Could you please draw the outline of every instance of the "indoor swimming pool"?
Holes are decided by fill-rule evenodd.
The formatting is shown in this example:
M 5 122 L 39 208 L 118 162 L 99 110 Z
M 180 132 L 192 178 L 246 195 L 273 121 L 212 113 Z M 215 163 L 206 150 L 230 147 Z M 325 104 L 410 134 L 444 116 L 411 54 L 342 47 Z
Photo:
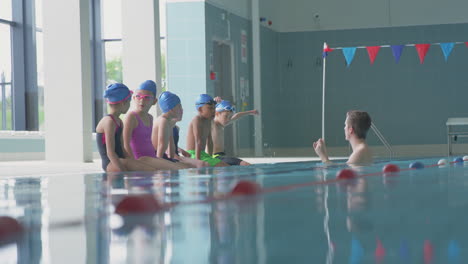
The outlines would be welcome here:
M 466 263 L 468 248 L 468 234 L 465 224 L 468 220 L 468 174 L 468 167 L 463 162 L 437 166 L 438 158 L 393 161 L 403 170 L 416 160 L 427 166 L 422 169 L 405 170 L 391 174 L 383 174 L 382 169 L 389 161 L 380 161 L 371 166 L 354 168 L 358 176 L 355 180 L 334 180 L 338 171 L 347 166 L 338 164 L 327 167 L 320 163 L 310 162 L 263 164 L 240 167 L 193 169 L 152 173 L 91 174 L 85 175 L 29 177 L 6 177 L 0 179 L 0 216 L 8 216 L 17 219 L 26 230 L 18 242 L 0 246 L 0 263 L 353 263 Z M 133 214 L 122 216 L 114 213 L 117 204 L 128 194 L 133 195 L 151 194 L 165 207 L 157 213 L 140 215 Z M 250 196 L 225 196 L 240 180 L 256 182 L 262 187 L 262 193 Z

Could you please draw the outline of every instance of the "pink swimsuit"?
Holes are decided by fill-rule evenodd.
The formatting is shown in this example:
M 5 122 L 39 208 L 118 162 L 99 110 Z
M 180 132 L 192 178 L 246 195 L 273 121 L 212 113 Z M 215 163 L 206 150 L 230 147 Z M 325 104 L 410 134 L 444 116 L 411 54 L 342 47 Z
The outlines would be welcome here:
M 150 116 L 150 122 L 149 126 L 145 126 L 142 120 L 138 114 L 134 112 L 131 113 L 136 117 L 138 121 L 138 125 L 133 131 L 130 144 L 134 155 L 136 159 L 145 156 L 156 158 L 156 153 L 154 148 L 152 144 L 151 138 L 153 122 L 152 116 Z

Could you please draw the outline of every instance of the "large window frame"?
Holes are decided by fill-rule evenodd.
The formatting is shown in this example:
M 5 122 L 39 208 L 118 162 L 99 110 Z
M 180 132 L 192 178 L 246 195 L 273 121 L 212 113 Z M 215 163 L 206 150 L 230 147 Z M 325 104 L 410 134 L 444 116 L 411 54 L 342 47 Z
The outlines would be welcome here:
M 3 73 L 0 73 L 0 83 L 1 103 L 2 101 L 0 112 L 1 117 L 0 130 L 7 130 L 10 126 L 14 126 L 6 123 L 8 119 L 7 116 L 8 111 L 7 110 L 7 103 L 6 90 L 7 86 L 10 86 L 10 91 L 13 91 L 13 82 L 11 77 L 8 82 L 6 79 Z M 12 28 L 17 25 L 14 21 L 1 18 L 0 19 L 0 25 L 9 27 L 10 35 L 9 39 L 10 43 L 10 51 L 8 52 L 12 53 Z M 12 66 L 13 65 L 13 61 L 12 54 L 10 54 L 11 59 L 10 60 L 10 65 Z M 10 72 L 12 78 L 12 71 L 11 73 Z M 12 97 L 13 100 L 13 94 L 11 97 Z M 12 122 L 13 124 L 13 120 L 11 120 Z M 10 110 L 13 111 L 13 109 Z
M 37 82 L 37 68 L 36 63 L 35 36 L 34 34 L 36 30 L 35 25 L 34 1 L 12 1 L 12 20 L 6 20 L 0 17 L 0 24 L 5 24 L 10 26 L 11 63 L 11 82 L 2 82 L 0 89 L 5 89 L 5 85 L 11 85 L 12 107 L 12 130 L 19 131 L 31 130 L 34 131 L 39 129 L 38 119 Z M 4 124 L 0 124 L 0 130 L 4 130 Z M 2 115 L 5 116 L 5 111 L 2 111 Z
M 107 84 L 106 65 L 106 44 L 118 42 L 122 43 L 122 38 L 104 38 L 103 30 L 104 30 L 102 17 L 103 15 L 103 9 L 102 0 L 94 0 L 92 3 L 92 44 L 93 48 L 92 51 L 93 67 L 92 71 L 93 77 L 93 125 L 94 129 L 99 121 L 107 112 L 107 107 L 106 102 L 103 100 L 102 96 Z M 162 62 L 165 66 L 160 69 L 167 69 L 167 60 L 161 58 Z M 167 84 L 167 80 L 163 80 L 161 85 L 163 89 L 166 89 Z M 166 51 L 166 43 L 161 43 L 161 48 Z M 165 36 L 160 37 L 161 42 L 165 41 Z M 165 54 L 168 52 L 161 52 Z
M 11 80 L 0 82 L 0 91 L 5 90 L 7 86 L 11 86 L 12 106 L 12 130 L 19 131 L 37 131 L 41 129 L 41 124 L 43 117 L 40 100 L 43 100 L 44 87 L 39 87 L 38 80 L 38 61 L 37 56 L 39 51 L 37 49 L 37 34 L 42 34 L 42 28 L 36 27 L 36 13 L 35 6 L 37 2 L 33 0 L 12 0 L 12 20 L 0 18 L 0 24 L 7 25 L 10 27 L 11 63 Z M 122 38 L 102 38 L 102 0 L 88 0 L 92 11 L 90 19 L 91 23 L 92 67 L 92 78 L 93 92 L 92 96 L 93 104 L 93 123 L 95 128 L 96 124 L 107 112 L 107 107 L 102 95 L 106 87 L 106 61 L 105 48 L 106 44 L 114 42 L 122 42 Z M 0 131 L 5 130 L 4 120 L 0 124 Z M 161 35 L 161 41 L 164 42 L 165 37 Z M 1 111 L 0 114 L 4 116 L 6 111 Z M 161 47 L 166 47 L 165 43 L 161 43 Z M 163 89 L 166 84 L 163 79 Z M 168 64 L 164 60 L 163 64 Z M 5 97 L 5 92 L 1 94 Z

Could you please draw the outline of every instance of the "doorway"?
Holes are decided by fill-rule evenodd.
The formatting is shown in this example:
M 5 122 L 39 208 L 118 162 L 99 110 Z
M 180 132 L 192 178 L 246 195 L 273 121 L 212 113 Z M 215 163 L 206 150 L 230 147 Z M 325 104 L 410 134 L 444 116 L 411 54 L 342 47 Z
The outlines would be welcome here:
M 213 70 L 216 74 L 216 77 L 214 81 L 214 88 L 215 96 L 219 96 L 224 100 L 228 100 L 238 109 L 239 109 L 236 103 L 236 93 L 234 79 L 234 59 L 232 45 L 229 43 L 214 40 L 213 45 Z M 236 156 L 237 152 L 237 126 L 234 122 L 234 124 L 227 126 L 224 131 L 224 136 L 225 144 L 224 149 L 226 154 L 232 156 Z

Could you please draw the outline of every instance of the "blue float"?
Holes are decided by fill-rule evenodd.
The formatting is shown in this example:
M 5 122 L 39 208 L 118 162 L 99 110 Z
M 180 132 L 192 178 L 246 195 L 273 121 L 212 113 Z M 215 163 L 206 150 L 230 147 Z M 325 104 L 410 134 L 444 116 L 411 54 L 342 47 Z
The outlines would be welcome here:
M 424 168 L 424 164 L 421 162 L 417 162 L 419 161 L 415 162 L 414 162 L 409 165 L 409 168 L 416 169 L 422 169 Z

